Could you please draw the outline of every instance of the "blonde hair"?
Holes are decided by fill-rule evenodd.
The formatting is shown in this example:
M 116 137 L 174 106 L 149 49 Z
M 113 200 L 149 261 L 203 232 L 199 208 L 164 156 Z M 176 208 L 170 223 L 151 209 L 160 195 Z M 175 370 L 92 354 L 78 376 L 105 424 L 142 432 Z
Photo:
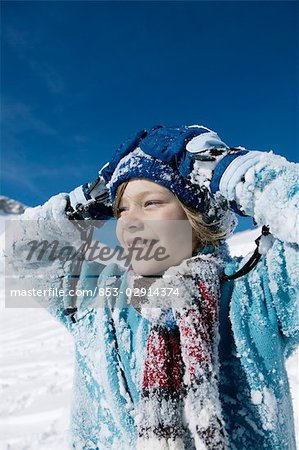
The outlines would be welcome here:
M 219 221 L 210 223 L 206 223 L 202 215 L 198 212 L 187 206 L 183 203 L 181 201 L 176 194 L 174 194 L 180 205 L 184 211 L 191 225 L 194 235 L 196 244 L 196 248 L 193 253 L 197 250 L 204 247 L 209 244 L 215 247 L 219 247 L 221 240 L 225 239 L 228 229 L 221 229 Z M 113 213 L 116 218 L 120 217 L 119 216 L 119 206 L 121 199 L 126 187 L 130 180 L 127 180 L 121 184 L 118 188 L 115 196 L 115 200 L 113 206 Z

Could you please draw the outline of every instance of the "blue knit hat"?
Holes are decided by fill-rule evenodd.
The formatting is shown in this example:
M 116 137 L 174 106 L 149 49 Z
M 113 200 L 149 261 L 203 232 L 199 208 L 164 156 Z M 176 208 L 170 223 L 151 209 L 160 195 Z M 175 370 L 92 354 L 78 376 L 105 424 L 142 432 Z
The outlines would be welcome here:
M 202 177 L 202 173 L 198 173 L 198 161 L 191 157 L 193 153 L 203 149 L 216 148 L 229 148 L 220 139 L 216 133 L 203 126 L 194 125 L 190 126 L 167 127 L 161 126 L 155 127 L 145 134 L 138 134 L 139 138 L 122 145 L 119 154 L 126 154 L 118 161 L 114 159 L 114 168 L 107 186 L 109 190 L 112 204 L 114 203 L 118 187 L 124 182 L 134 178 L 143 178 L 160 184 L 167 188 L 176 195 L 186 205 L 202 215 L 205 222 L 218 224 L 218 230 L 228 230 L 230 235 L 236 224 L 236 217 L 229 209 L 227 201 L 220 195 L 212 196 L 209 189 L 209 183 L 205 183 Z M 130 148 L 127 153 L 124 148 Z
M 110 184 L 110 190 L 112 201 L 114 202 L 117 190 L 120 184 L 133 178 L 143 178 L 161 184 L 177 195 L 186 205 L 192 207 L 195 211 L 204 212 L 204 207 L 203 194 L 199 186 L 194 185 L 181 175 L 181 173 L 159 159 L 151 157 L 151 156 L 143 152 L 141 148 L 139 147 L 132 152 L 130 154 L 123 158 L 113 174 Z

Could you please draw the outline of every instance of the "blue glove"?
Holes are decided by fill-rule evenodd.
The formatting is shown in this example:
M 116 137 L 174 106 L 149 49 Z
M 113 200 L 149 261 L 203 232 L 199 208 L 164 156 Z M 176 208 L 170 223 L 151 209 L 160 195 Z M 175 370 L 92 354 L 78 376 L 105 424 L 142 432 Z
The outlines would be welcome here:
M 113 217 L 113 212 L 112 207 L 109 202 L 109 192 L 106 186 L 106 183 L 103 177 L 98 176 L 96 180 L 92 183 L 87 183 L 78 187 L 71 192 L 68 197 L 68 201 L 65 212 L 70 220 L 74 220 L 77 226 L 81 229 L 88 227 L 89 223 L 84 223 L 81 221 L 102 221 L 107 220 Z
M 99 171 L 97 179 L 91 184 L 87 183 L 83 185 L 79 186 L 70 193 L 66 210 L 66 214 L 70 220 L 75 220 L 79 226 L 85 226 L 77 221 L 86 220 L 107 220 L 113 217 L 113 213 L 112 206 L 109 202 L 109 192 L 106 186 L 110 179 L 117 165 L 121 159 L 137 147 L 141 139 L 147 135 L 146 131 L 142 130 L 133 138 L 127 139 L 116 151 L 110 162 L 107 162 Z
M 136 136 L 129 138 L 120 145 L 114 154 L 111 160 L 102 167 L 99 172 L 99 177 L 103 178 L 107 184 L 110 180 L 114 171 L 120 160 L 132 151 L 138 146 L 140 141 L 147 135 L 147 131 L 143 130 L 136 134 Z
M 109 162 L 105 164 L 99 172 L 99 176 L 103 177 L 107 184 L 110 180 L 114 171 L 120 160 L 139 146 L 144 152 L 171 165 L 175 165 L 177 169 L 183 160 L 186 154 L 185 148 L 188 141 L 194 137 L 200 135 L 205 135 L 206 148 L 223 147 L 227 146 L 219 138 L 216 133 L 212 132 L 208 128 L 201 126 L 180 126 L 166 127 L 158 125 L 151 128 L 149 131 L 143 130 L 137 133 L 134 137 L 130 137 L 120 145 Z
M 189 152 L 185 150 L 191 142 L 196 142 L 195 151 L 197 153 L 201 151 L 218 148 L 228 148 L 226 144 L 222 142 L 216 133 L 203 126 L 193 125 L 195 126 L 161 127 L 163 126 L 156 127 L 150 131 L 146 137 L 140 142 L 139 146 L 144 152 L 169 164 L 174 166 L 182 172 L 180 169 L 183 163 L 187 157 L 194 153 L 194 149 L 191 145 Z
M 139 146 L 145 153 L 163 161 L 173 166 L 180 171 L 183 176 L 187 177 L 191 172 L 194 159 L 197 159 L 197 154 L 202 151 L 200 159 L 207 160 L 214 160 L 216 155 L 223 155 L 223 150 L 227 150 L 229 146 L 222 142 L 216 133 L 205 127 L 196 125 L 192 126 L 180 126 L 166 127 L 159 125 L 152 127 L 149 131 L 141 130 L 135 137 L 127 139 L 117 150 L 111 160 L 99 171 L 99 175 L 105 179 L 107 184 L 110 180 L 114 171 L 120 160 L 132 151 Z M 191 146 L 188 152 L 186 146 L 188 142 L 193 143 L 196 136 L 196 144 L 195 149 Z M 203 151 L 213 150 L 213 156 L 206 154 L 204 156 Z
M 196 173 L 200 175 L 197 179 L 199 185 L 204 185 L 209 188 L 213 173 L 220 161 L 229 155 L 229 163 L 238 156 L 245 153 L 242 149 L 233 149 L 227 146 L 219 137 L 215 132 L 203 126 L 193 125 L 195 126 L 165 127 L 157 127 L 151 130 L 145 138 L 140 141 L 139 146 L 144 152 L 169 164 L 179 171 L 185 178 L 191 175 L 195 165 L 196 167 Z

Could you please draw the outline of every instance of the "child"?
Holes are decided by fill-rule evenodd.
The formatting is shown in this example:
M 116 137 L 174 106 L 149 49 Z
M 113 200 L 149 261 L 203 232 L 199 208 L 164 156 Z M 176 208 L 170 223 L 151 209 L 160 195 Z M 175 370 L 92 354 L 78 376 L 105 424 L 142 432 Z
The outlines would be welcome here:
M 62 288 L 75 279 L 79 287 L 98 286 L 98 296 L 74 303 L 71 299 L 45 298 L 39 301 L 64 324 L 74 337 L 76 359 L 72 416 L 72 448 L 78 450 L 135 449 L 234 449 L 295 449 L 292 405 L 284 362 L 298 342 L 298 319 L 296 307 L 297 257 L 297 166 L 272 153 L 250 152 L 240 148 L 230 149 L 211 129 L 195 126 L 155 127 L 148 132 L 142 132 L 121 146 L 110 162 L 103 167 L 96 184 L 81 186 L 71 193 L 52 197 L 45 205 L 25 211 L 13 240 L 12 263 L 24 274 L 43 268 L 42 286 L 52 277 L 51 286 Z M 81 240 L 75 224 L 83 230 L 88 219 L 105 219 L 113 214 L 117 219 L 117 237 L 128 255 L 133 245 L 131 265 L 128 270 L 115 263 L 104 266 L 86 259 L 78 265 L 43 259 L 38 264 L 25 262 L 22 256 L 33 235 L 42 239 L 60 238 L 58 243 L 65 245 Z M 225 241 L 236 225 L 235 213 L 252 217 L 257 225 L 265 225 L 258 249 L 251 258 L 231 258 Z M 167 259 L 141 260 L 136 256 L 149 247 L 166 249 Z M 108 295 L 107 287 L 114 288 L 118 298 Z

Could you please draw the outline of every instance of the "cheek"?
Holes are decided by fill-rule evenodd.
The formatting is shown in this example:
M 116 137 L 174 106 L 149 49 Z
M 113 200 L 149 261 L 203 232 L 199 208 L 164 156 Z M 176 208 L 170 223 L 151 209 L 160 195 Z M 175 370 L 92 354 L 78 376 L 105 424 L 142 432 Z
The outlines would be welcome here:
M 160 222 L 159 230 L 157 228 L 157 233 L 160 243 L 158 244 L 165 248 L 166 248 L 168 254 L 172 255 L 172 257 L 181 257 L 187 256 L 192 254 L 193 244 L 193 231 L 190 223 L 186 217 L 184 216 L 179 219 L 176 214 L 175 219 L 171 220 L 165 220 Z
M 123 232 L 123 228 L 122 224 L 120 220 L 117 220 L 116 227 L 116 234 L 117 238 L 122 246 L 124 245 L 123 238 L 122 240 Z
M 173 203 L 169 205 L 169 207 L 162 210 L 161 211 L 161 219 L 176 220 L 181 220 L 183 219 L 188 220 L 184 210 L 178 205 L 175 203 Z
M 155 224 L 155 229 L 157 233 L 163 241 L 173 243 L 174 239 L 181 234 L 186 232 L 186 227 L 189 231 L 190 223 L 183 209 L 179 205 L 173 204 L 166 208 L 160 210 L 156 217 L 156 219 L 153 223 Z
M 179 221 L 173 220 L 166 220 L 161 222 L 158 231 L 157 235 L 158 234 L 160 239 L 166 246 L 170 244 L 173 244 L 175 239 L 176 238 L 179 231 L 180 225 Z

